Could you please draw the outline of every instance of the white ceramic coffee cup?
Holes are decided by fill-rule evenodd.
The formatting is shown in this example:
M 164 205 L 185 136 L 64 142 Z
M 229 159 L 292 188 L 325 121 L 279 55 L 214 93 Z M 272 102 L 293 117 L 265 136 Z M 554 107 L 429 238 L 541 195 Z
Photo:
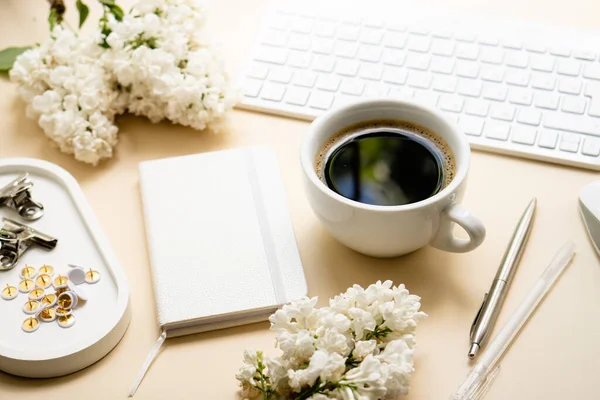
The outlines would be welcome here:
M 304 186 L 311 207 L 330 233 L 342 243 L 360 253 L 380 257 L 399 256 L 416 250 L 429 244 L 439 249 L 454 252 L 468 252 L 479 246 L 485 238 L 485 229 L 482 223 L 460 204 L 466 187 L 466 180 L 470 162 L 470 148 L 466 138 L 457 126 L 436 109 L 410 101 L 374 99 L 350 104 L 331 110 L 313 121 L 301 147 L 301 162 L 304 173 Z M 444 139 L 450 147 L 456 162 L 455 176 L 448 186 L 430 198 L 411 204 L 396 206 L 381 206 L 365 204 L 348 199 L 335 192 L 319 179 L 315 169 L 315 159 L 326 140 L 343 129 L 359 122 L 379 119 L 392 119 L 411 122 L 429 129 Z M 454 224 L 460 225 L 468 235 L 469 239 L 457 238 L 453 232 Z

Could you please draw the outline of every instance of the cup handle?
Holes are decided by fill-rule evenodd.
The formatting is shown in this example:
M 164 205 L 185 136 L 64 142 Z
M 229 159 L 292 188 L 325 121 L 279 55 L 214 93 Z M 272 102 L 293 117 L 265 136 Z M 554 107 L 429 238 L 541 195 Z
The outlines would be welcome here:
M 442 211 L 439 228 L 431 243 L 432 246 L 445 251 L 460 253 L 468 252 L 478 247 L 484 241 L 486 232 L 482 222 L 459 204 L 452 204 Z M 453 228 L 455 222 L 467 232 L 469 239 L 456 238 L 453 233 Z

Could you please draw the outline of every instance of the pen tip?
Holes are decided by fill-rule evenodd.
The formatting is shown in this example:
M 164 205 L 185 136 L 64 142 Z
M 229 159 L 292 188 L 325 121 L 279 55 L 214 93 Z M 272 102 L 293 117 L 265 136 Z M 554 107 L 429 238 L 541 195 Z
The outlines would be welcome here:
M 479 345 L 475 343 L 472 343 L 468 354 L 469 359 L 474 359 L 479 349 Z

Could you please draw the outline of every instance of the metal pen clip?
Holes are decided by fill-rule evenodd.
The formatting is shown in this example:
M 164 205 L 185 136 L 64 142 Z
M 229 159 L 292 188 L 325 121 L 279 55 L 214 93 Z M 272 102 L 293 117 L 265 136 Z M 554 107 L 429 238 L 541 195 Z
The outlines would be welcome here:
M 14 268 L 22 254 L 32 246 L 39 246 L 48 250 L 52 250 L 56 247 L 58 239 L 38 231 L 32 228 L 9 219 L 2 218 L 3 225 L 0 229 L 0 270 L 8 270 Z
M 484 298 L 480 307 L 474 319 L 470 329 L 470 338 L 472 339 L 474 329 L 481 315 L 481 313 L 486 303 L 488 297 L 488 293 L 485 293 Z
M 39 219 L 44 214 L 44 208 L 42 204 L 33 200 L 31 196 L 31 189 L 33 186 L 33 182 L 29 179 L 29 175 L 27 173 L 20 176 L 2 188 L 0 190 L 0 206 L 6 206 L 15 209 L 23 219 L 30 221 Z

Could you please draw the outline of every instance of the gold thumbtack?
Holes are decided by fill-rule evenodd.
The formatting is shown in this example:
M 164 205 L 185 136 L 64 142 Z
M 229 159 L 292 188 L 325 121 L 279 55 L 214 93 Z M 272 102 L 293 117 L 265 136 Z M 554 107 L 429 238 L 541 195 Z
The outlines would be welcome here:
M 52 275 L 54 271 L 54 269 L 53 267 L 48 265 L 44 265 L 39 269 L 39 273 L 42 274 Z
M 50 275 L 46 274 L 41 274 L 36 278 L 35 282 L 37 286 L 43 289 L 45 289 L 49 287 L 52 283 L 52 279 Z
M 20 276 L 24 279 L 31 279 L 37 275 L 36 269 L 35 268 L 28 265 L 25 266 L 20 272 Z
M 27 314 L 34 314 L 40 307 L 40 303 L 36 301 L 32 300 L 30 300 L 26 302 L 23 307 L 23 312 L 25 312 Z
M 58 317 L 62 317 L 67 316 L 72 314 L 72 310 L 70 309 L 64 309 L 59 307 L 55 309 L 55 312 Z
M 100 279 L 100 273 L 97 271 L 90 269 L 85 275 L 85 282 L 89 284 L 93 284 L 97 283 Z
M 8 284 L 7 284 L 5 288 L 2 290 L 1 297 L 5 300 L 11 300 L 17 297 L 18 293 L 18 292 L 17 288 Z
M 67 310 L 72 308 L 74 301 L 73 297 L 70 292 L 66 292 L 59 295 L 57 301 L 58 306 L 63 309 Z
M 29 293 L 29 299 L 34 300 L 41 300 L 44 296 L 44 290 L 40 288 L 36 288 L 38 289 L 35 289 Z
M 72 315 L 68 315 L 64 316 L 59 316 L 58 319 L 58 325 L 64 328 L 69 328 L 73 326 L 75 322 L 75 317 Z
M 53 284 L 57 289 L 66 287 L 68 283 L 68 277 L 62 275 L 58 275 L 54 280 Z
M 55 293 L 57 296 L 68 291 L 68 287 L 66 285 L 65 287 L 59 288 L 56 289 Z
M 40 312 L 39 318 L 44 322 L 51 322 L 55 320 L 57 316 L 55 310 L 51 308 L 47 308 Z
M 36 331 L 39 327 L 39 321 L 37 318 L 33 317 L 29 317 L 29 318 L 25 320 L 22 326 L 23 331 L 30 333 Z
M 23 279 L 19 284 L 19 291 L 21 291 L 23 293 L 28 293 L 32 291 L 35 287 L 35 284 L 33 280 L 27 279 Z
M 57 300 L 57 295 L 52 293 L 49 293 L 44 296 L 41 301 L 43 306 L 47 307 L 51 307 L 55 305 Z

